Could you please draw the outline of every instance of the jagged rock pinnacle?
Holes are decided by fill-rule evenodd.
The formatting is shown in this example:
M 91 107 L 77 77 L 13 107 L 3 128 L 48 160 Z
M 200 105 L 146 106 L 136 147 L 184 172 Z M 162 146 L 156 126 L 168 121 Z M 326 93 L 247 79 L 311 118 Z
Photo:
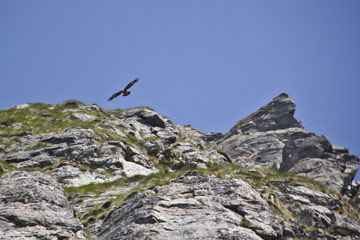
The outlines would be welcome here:
M 356 156 L 349 155 L 346 151 L 338 151 L 339 147 L 333 147 L 328 139 L 324 136 L 317 136 L 313 133 L 307 131 L 294 117 L 295 110 L 296 106 L 288 94 L 283 93 L 276 97 L 269 103 L 247 117 L 239 121 L 224 137 L 217 141 L 217 147 L 222 150 L 230 154 L 231 158 L 236 162 L 245 166 L 249 165 L 264 168 L 272 168 L 282 172 L 289 171 L 309 177 L 313 179 L 321 179 L 322 183 L 339 192 L 348 186 L 355 175 L 358 168 L 358 160 Z
M 239 121 L 226 135 L 226 137 L 234 134 L 243 133 L 263 132 L 268 131 L 297 127 L 298 128 L 303 128 L 300 122 L 295 119 L 294 116 L 296 106 L 292 99 L 286 93 L 282 93 L 276 97 L 267 105 L 262 107 L 257 111 L 253 113 L 247 117 Z

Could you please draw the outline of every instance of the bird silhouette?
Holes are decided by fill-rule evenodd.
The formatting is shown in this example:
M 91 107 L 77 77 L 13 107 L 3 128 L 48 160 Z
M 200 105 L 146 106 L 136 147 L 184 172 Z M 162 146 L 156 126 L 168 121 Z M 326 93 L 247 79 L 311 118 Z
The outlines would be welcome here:
M 110 101 L 120 95 L 123 94 L 123 96 L 128 96 L 131 92 L 127 90 L 131 87 L 137 82 L 138 82 L 139 79 L 137 78 L 131 82 L 129 84 L 128 83 L 126 87 L 118 92 L 115 93 L 107 100 Z

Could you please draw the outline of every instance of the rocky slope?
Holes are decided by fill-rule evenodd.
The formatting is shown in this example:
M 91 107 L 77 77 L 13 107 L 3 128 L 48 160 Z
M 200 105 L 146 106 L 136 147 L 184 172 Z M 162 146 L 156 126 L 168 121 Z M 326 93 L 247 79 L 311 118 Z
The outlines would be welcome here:
M 72 100 L 53 106 L 45 104 L 25 104 L 0 112 L 0 239 L 360 239 L 360 197 L 359 184 L 352 181 L 358 168 L 359 158 L 349 154 L 346 148 L 333 146 L 325 136 L 318 136 L 307 131 L 294 117 L 295 105 L 287 94 L 281 94 L 268 104 L 238 123 L 225 135 L 218 133 L 203 133 L 189 126 L 182 126 L 148 108 L 143 107 L 125 110 L 104 110 L 95 105 L 86 105 Z

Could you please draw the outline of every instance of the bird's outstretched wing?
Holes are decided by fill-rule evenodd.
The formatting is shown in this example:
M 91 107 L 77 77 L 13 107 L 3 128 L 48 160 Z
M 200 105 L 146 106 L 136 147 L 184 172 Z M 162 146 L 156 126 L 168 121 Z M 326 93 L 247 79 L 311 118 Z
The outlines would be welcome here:
M 126 91 L 136 83 L 139 79 L 137 77 L 136 79 L 129 83 L 124 89 L 124 91 Z
M 120 91 L 115 93 L 107 100 L 110 101 L 118 96 L 122 93 L 123 93 L 123 90 Z

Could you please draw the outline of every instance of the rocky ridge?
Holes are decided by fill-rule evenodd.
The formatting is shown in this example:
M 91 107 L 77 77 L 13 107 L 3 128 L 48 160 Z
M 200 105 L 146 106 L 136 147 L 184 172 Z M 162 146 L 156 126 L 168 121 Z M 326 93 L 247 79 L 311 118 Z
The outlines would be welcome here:
M 318 136 L 306 130 L 294 117 L 295 105 L 288 95 L 283 93 L 268 104 L 238 123 L 227 133 L 203 133 L 189 126 L 182 126 L 148 108 L 142 107 L 132 109 L 106 111 L 94 104 L 88 105 L 71 100 L 54 106 L 45 104 L 25 104 L 0 112 L 0 203 L 0 239 L 327 239 L 360 239 L 360 185 L 352 181 L 358 168 L 359 158 L 349 154 L 346 148 L 335 146 L 324 136 Z

